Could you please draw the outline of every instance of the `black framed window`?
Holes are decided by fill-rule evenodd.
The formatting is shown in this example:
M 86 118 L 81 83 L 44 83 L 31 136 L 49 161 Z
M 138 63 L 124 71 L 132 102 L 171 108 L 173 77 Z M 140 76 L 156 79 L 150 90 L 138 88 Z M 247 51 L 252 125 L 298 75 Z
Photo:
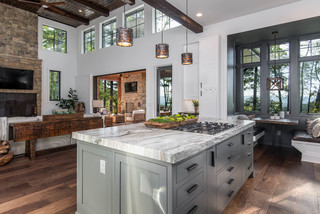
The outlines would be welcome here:
M 53 70 L 49 71 L 49 95 L 50 101 L 58 101 L 60 100 L 60 96 L 61 92 L 60 93 L 61 85 L 61 72 L 59 71 L 51 71 Z
M 96 29 L 93 28 L 89 29 L 83 32 L 83 52 L 85 53 L 89 52 L 94 51 L 95 47 L 95 30 Z
M 112 20 L 102 24 L 102 48 L 111 46 L 115 44 L 116 42 L 116 19 L 114 19 Z
M 173 19 L 169 17 L 160 11 L 155 9 L 155 32 L 162 32 L 160 31 L 165 30 L 177 27 L 181 25 L 181 24 L 177 22 Z
M 125 16 L 128 28 L 132 28 L 133 32 L 133 38 L 137 38 L 145 36 L 144 35 L 144 8 L 141 8 L 126 14 Z
M 67 31 L 52 27 L 45 25 L 43 25 L 42 30 L 43 36 L 42 45 L 43 49 L 64 53 L 67 53 Z
M 299 41 L 300 55 L 299 61 L 300 71 L 300 107 L 301 113 L 305 113 L 309 114 L 316 113 L 320 113 L 320 35 L 318 38 L 304 39 Z

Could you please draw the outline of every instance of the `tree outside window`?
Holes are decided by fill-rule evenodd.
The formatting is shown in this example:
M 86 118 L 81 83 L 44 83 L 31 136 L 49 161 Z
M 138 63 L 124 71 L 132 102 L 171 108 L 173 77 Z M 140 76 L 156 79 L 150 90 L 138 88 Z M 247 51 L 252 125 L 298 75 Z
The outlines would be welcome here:
M 115 44 L 116 42 L 116 19 L 113 20 L 102 24 L 102 48 L 111 46 Z
M 120 99 L 118 97 L 118 84 L 116 81 L 100 80 L 99 81 L 99 100 L 103 100 L 104 102 L 104 107 L 110 111 L 112 113 L 117 113 L 118 111 L 118 107 L 121 103 Z
M 83 48 L 84 52 L 85 53 L 89 52 L 94 51 L 95 47 L 95 32 L 94 28 L 91 28 L 91 29 L 84 31 L 83 36 L 83 40 L 84 44 Z
M 144 36 L 144 9 L 142 8 L 129 13 L 125 15 L 127 24 L 127 27 L 132 29 L 133 31 L 133 38 L 138 38 Z
M 243 105 L 244 111 L 253 112 L 260 111 L 260 66 L 255 66 L 257 67 L 244 68 L 243 71 Z
M 155 10 L 155 31 L 158 32 L 162 32 L 160 31 L 165 30 L 177 27 L 181 25 L 181 24 L 177 22 L 171 18 L 167 16 L 163 13 L 158 10 Z
M 50 94 L 49 95 L 50 101 L 59 101 L 60 99 L 60 83 L 61 79 L 60 75 L 60 71 L 50 71 L 49 74 L 49 90 Z
M 67 53 L 67 32 L 63 30 L 56 28 L 44 25 L 43 25 L 42 29 L 43 37 L 43 49 L 64 53 Z
M 300 41 L 300 55 L 301 59 L 300 66 L 300 109 L 302 113 L 320 113 L 320 54 L 320 39 L 312 39 L 310 40 L 306 40 Z M 311 58 L 309 57 L 318 58 L 311 60 L 307 60 Z

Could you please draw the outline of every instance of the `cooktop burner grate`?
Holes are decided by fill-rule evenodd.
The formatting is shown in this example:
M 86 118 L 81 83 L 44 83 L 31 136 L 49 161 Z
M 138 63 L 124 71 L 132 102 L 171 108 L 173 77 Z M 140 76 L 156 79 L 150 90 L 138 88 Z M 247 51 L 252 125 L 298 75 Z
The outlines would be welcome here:
M 233 124 L 224 123 L 212 122 L 198 122 L 200 123 L 195 123 L 183 125 L 181 125 L 177 127 L 172 128 L 172 130 L 176 130 L 180 131 L 196 133 L 208 134 L 213 135 L 221 132 L 234 127 L 236 126 Z

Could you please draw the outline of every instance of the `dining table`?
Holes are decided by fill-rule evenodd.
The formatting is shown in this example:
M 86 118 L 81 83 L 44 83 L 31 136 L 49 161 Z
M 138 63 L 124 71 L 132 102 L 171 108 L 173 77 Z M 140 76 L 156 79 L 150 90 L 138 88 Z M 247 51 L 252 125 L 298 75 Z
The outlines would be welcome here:
M 272 144 L 273 152 L 275 152 L 276 148 L 276 127 L 279 126 L 296 126 L 299 124 L 299 120 L 293 119 L 283 118 L 285 119 L 278 119 L 262 118 L 258 117 L 253 119 L 256 123 L 257 124 L 270 124 L 272 128 Z

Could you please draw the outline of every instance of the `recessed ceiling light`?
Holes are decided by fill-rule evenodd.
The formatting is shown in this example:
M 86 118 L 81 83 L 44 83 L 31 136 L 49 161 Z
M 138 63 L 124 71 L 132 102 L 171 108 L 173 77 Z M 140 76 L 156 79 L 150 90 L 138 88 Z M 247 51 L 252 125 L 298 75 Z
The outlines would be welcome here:
M 204 15 L 200 12 L 195 15 L 198 17 L 202 17 Z
M 82 13 L 82 10 L 81 9 L 77 10 L 80 12 L 78 13 Z

